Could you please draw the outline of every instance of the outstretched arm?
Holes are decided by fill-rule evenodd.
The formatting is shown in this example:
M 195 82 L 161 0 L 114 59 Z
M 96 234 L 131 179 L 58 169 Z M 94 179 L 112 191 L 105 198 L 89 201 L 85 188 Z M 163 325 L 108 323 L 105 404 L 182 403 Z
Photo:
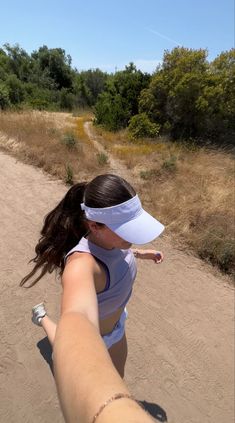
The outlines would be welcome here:
M 67 264 L 62 277 L 62 283 L 63 287 L 62 300 L 61 314 L 72 311 L 76 311 L 85 314 L 88 318 L 97 328 L 99 331 L 97 298 L 96 295 L 93 277 L 93 266 L 95 262 L 89 255 L 82 254 L 79 258 L 73 259 Z M 53 348 L 57 326 L 55 322 L 46 314 L 41 320 L 41 324 Z
M 150 249 L 145 249 L 147 250 L 141 249 L 132 249 L 132 251 L 135 257 L 139 259 L 152 260 L 156 263 L 158 264 L 162 262 L 164 258 L 163 254 L 162 252 Z
M 115 369 L 108 353 L 95 325 L 82 313 L 75 312 L 68 312 L 63 314 L 59 322 L 57 329 L 54 346 L 54 361 L 55 379 L 60 400 L 66 423 L 73 423 L 78 422 L 83 423 L 111 423 L 130 422 L 141 423 L 151 423 L 152 419 L 140 407 L 133 399 L 127 398 L 130 394 L 125 384 Z M 118 394 L 123 394 L 121 398 L 112 400 Z

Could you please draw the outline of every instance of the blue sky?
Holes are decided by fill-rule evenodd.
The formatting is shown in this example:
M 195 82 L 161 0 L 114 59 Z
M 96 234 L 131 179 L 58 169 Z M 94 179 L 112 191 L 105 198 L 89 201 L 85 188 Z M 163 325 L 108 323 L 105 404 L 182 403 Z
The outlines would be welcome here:
M 46 44 L 49 48 L 62 47 L 72 58 L 72 65 L 78 69 L 100 68 L 105 71 L 112 72 L 123 69 L 130 61 L 134 62 L 138 68 L 151 73 L 161 61 L 165 50 L 171 50 L 178 45 L 194 49 L 203 48 L 208 49 L 208 59 L 212 60 L 223 51 L 228 50 L 234 47 L 234 0 L 7 0 L 0 2 L 0 47 L 5 43 L 18 44 L 29 53 Z

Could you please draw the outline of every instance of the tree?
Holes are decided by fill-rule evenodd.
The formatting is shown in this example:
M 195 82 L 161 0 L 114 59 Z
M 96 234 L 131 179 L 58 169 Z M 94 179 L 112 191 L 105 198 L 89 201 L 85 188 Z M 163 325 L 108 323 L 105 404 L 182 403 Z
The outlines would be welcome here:
M 32 57 L 37 64 L 39 72 L 51 79 L 54 83 L 57 89 L 66 88 L 72 88 L 73 76 L 71 68 L 71 57 L 68 55 L 66 55 L 64 50 L 60 48 L 48 49 L 48 47 L 44 45 L 44 46 L 39 48 L 39 50 L 32 53 Z
M 8 76 L 5 82 L 6 87 L 8 88 L 9 98 L 11 103 L 15 105 L 20 103 L 23 102 L 23 101 L 25 97 L 25 88 L 23 83 L 19 80 L 15 74 L 12 74 Z
M 218 143 L 234 141 L 235 135 L 235 50 L 233 49 L 228 52 L 224 52 L 211 63 L 207 62 L 207 51 L 182 48 L 176 48 L 169 52 L 165 52 L 162 65 L 155 73 L 148 88 L 142 91 L 139 102 L 139 112 L 146 112 L 151 121 L 160 124 L 163 131 L 167 131 L 173 138 L 193 138 L 199 140 L 210 140 Z
M 95 115 L 96 119 L 95 120 L 96 124 L 101 124 L 107 129 L 112 131 L 116 131 L 123 127 L 127 127 L 131 113 L 129 109 L 129 105 L 126 99 L 121 96 L 121 95 L 116 93 L 112 94 L 109 92 L 103 92 L 99 97 L 97 104 L 96 102 Z
M 164 55 L 162 66 L 154 75 L 148 89 L 142 92 L 140 99 L 139 106 L 140 112 L 146 112 L 152 121 L 161 124 L 163 128 L 170 130 L 170 134 L 175 138 L 197 137 L 199 134 L 198 127 L 202 114 L 200 108 L 197 108 L 197 100 L 202 95 L 206 79 L 208 69 L 207 54 L 207 50 L 195 50 L 177 47 L 171 52 L 166 51 Z
M 1 109 L 3 110 L 9 108 L 11 104 L 10 105 L 9 93 L 7 87 L 2 83 L 0 83 L 0 111 Z
M 32 72 L 32 65 L 30 56 L 26 53 L 26 51 L 21 48 L 20 48 L 18 44 L 11 46 L 9 44 L 5 44 L 4 47 L 7 53 L 8 59 L 8 67 L 9 73 L 15 74 L 19 80 L 24 81 L 28 81 Z
M 101 70 L 97 68 L 98 69 L 88 69 L 90 70 L 80 72 L 79 75 L 81 82 L 81 86 L 86 87 L 86 97 L 87 105 L 91 106 L 95 105 L 99 95 L 100 94 L 104 91 L 106 82 L 108 77 L 107 73 L 102 72 Z
M 204 90 L 203 98 L 200 104 L 204 113 L 204 130 L 208 136 L 214 141 L 219 142 L 225 142 L 235 144 L 235 49 L 231 49 L 230 51 L 221 53 L 210 65 L 207 85 Z
M 108 78 L 106 83 L 105 90 L 98 98 L 95 108 L 96 123 L 104 125 L 108 129 L 116 131 L 117 130 L 128 126 L 128 122 L 132 116 L 138 113 L 138 101 L 141 90 L 147 87 L 150 79 L 150 75 L 142 73 L 139 69 L 138 71 L 132 62 L 125 69 L 124 71 L 120 71 Z
M 60 108 L 63 110 L 67 110 L 72 111 L 75 105 L 76 99 L 76 97 L 72 92 L 65 88 L 62 88 L 60 92 Z
M 0 48 L 0 80 L 4 81 L 9 73 L 10 72 L 9 59 L 7 53 L 3 50 L 5 49 Z

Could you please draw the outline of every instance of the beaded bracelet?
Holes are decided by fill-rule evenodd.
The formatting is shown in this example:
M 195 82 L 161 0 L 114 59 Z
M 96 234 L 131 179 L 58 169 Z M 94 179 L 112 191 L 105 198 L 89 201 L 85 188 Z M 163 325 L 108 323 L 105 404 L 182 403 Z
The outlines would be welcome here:
M 136 401 L 134 397 L 132 395 L 123 393 L 118 393 L 114 395 L 102 404 L 98 411 L 94 416 L 92 420 L 92 423 L 95 423 L 96 420 L 99 416 L 105 407 L 110 404 L 110 403 L 114 401 L 123 398 L 127 398 Z

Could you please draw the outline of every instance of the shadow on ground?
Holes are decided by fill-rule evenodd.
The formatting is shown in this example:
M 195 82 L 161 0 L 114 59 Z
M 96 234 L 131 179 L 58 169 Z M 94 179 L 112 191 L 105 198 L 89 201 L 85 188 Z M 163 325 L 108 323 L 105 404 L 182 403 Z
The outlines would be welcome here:
M 47 337 L 45 337 L 37 343 L 37 346 L 40 352 L 40 353 L 49 366 L 52 373 L 54 376 L 53 367 L 52 352 L 52 348 Z
M 164 409 L 162 408 L 158 405 L 157 404 L 148 402 L 144 400 L 142 401 L 143 400 L 137 402 L 144 408 L 145 412 L 146 411 L 159 422 L 167 422 L 167 415 Z

